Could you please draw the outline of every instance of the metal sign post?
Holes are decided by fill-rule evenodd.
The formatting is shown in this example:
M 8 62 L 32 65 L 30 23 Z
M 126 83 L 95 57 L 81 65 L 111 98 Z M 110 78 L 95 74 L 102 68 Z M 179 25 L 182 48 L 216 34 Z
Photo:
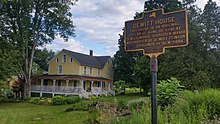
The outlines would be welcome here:
M 164 13 L 164 9 L 156 9 L 158 10 L 147 11 L 142 13 L 142 18 L 128 21 L 125 22 L 125 50 L 129 52 L 142 50 L 144 55 L 146 56 L 150 56 L 151 60 L 150 66 L 151 66 L 152 89 L 151 99 L 152 111 L 152 124 L 157 124 L 157 94 L 156 90 L 157 78 L 158 65 L 157 64 L 157 56 L 161 54 L 165 53 L 165 48 L 170 48 L 186 46 L 188 45 L 188 21 L 187 14 L 186 10 L 182 10 L 168 13 Z
M 157 58 L 154 54 L 151 58 L 150 65 L 151 63 L 151 74 L 152 84 L 151 93 L 151 97 L 152 113 L 152 124 L 157 124 L 157 94 L 156 90 L 157 78 L 157 73 L 158 69 Z

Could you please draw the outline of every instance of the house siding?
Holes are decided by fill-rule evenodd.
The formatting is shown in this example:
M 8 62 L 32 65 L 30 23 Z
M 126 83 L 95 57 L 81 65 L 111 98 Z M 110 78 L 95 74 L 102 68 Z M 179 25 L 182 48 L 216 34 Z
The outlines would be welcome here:
M 62 68 L 62 75 L 77 75 L 79 74 L 79 70 L 80 66 L 76 60 L 75 62 L 74 58 L 72 62 L 70 62 L 71 58 L 69 55 L 62 51 L 58 56 L 54 58 L 53 59 L 49 64 L 49 68 L 50 66 L 48 74 L 53 75 L 57 75 L 58 73 L 58 66 L 60 66 L 61 64 Z M 66 62 L 62 62 L 62 59 L 63 55 L 66 55 Z M 59 62 L 56 62 L 57 57 L 59 59 Z

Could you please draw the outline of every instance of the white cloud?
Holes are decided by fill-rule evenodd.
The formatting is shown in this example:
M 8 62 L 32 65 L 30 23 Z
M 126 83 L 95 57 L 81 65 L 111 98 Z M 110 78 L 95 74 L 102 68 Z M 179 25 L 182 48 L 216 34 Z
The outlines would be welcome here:
M 134 0 L 94 0 L 90 1 L 86 0 L 79 0 L 76 7 L 73 7 L 71 11 L 72 11 L 73 15 L 73 19 L 76 26 L 76 32 L 85 34 L 84 35 L 80 41 L 83 40 L 90 42 L 92 41 L 103 45 L 106 49 L 104 54 L 108 54 L 113 55 L 117 49 L 118 39 L 119 38 L 118 34 L 123 32 L 122 31 L 123 26 L 124 28 L 124 21 L 133 19 L 135 12 L 139 11 L 143 11 L 144 1 Z M 94 49 L 96 48 L 91 48 Z
M 53 43 L 51 44 L 46 45 L 45 47 L 50 50 L 59 51 L 63 49 L 65 49 L 73 51 L 87 54 L 89 50 L 85 48 L 83 44 L 80 43 L 80 42 L 73 39 L 69 39 L 68 42 L 65 42 L 61 37 L 57 36 Z
M 122 29 L 124 26 L 124 22 L 128 20 L 132 20 L 136 12 L 144 11 L 144 4 L 145 0 L 80 0 L 77 2 L 77 6 L 73 6 L 71 10 L 73 17 L 73 22 L 76 27 L 76 38 L 68 40 L 70 42 L 64 42 L 61 38 L 57 38 L 52 45 L 46 46 L 51 49 L 56 50 L 60 50 L 63 48 L 75 51 L 77 52 L 88 53 L 89 49 L 93 49 L 95 55 L 109 55 L 113 56 L 117 50 L 118 46 L 118 37 L 119 39 L 118 33 L 122 33 Z M 196 4 L 201 8 L 206 4 L 208 0 L 197 0 Z M 95 45 L 91 46 L 92 43 L 100 45 L 97 45 L 103 47 L 98 49 Z M 214 0 L 218 5 L 220 4 L 220 0 Z

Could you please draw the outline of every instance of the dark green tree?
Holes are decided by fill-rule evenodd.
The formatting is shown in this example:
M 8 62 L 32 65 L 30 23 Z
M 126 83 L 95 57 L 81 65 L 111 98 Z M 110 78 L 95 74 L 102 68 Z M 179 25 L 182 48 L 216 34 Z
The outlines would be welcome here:
M 144 90 L 144 94 L 147 94 L 149 90 L 151 87 L 151 83 L 150 68 L 150 58 L 148 57 L 142 56 L 142 57 L 136 60 L 136 64 L 134 68 L 134 72 L 135 80 L 136 86 L 143 89 Z
M 163 8 L 165 12 L 175 11 L 181 9 L 182 7 L 182 3 L 180 1 L 176 0 L 150 0 L 146 1 L 144 5 L 144 9 L 147 11 L 156 9 Z
M 33 61 L 40 66 L 40 68 L 46 71 L 48 71 L 48 62 L 54 57 L 55 53 L 55 52 L 51 50 L 49 52 L 45 47 L 44 49 L 40 50 L 42 49 L 36 49 L 34 59 Z
M 114 80 L 116 81 L 121 80 L 125 81 L 126 85 L 127 84 L 133 83 L 133 73 L 134 69 L 135 61 L 134 55 L 132 53 L 128 53 L 125 51 L 124 40 L 124 35 L 119 35 L 120 37 L 118 41 L 119 49 L 114 56 L 113 62 L 114 76 Z
M 23 78 L 24 88 L 24 97 L 28 96 L 31 79 L 30 78 L 32 70 L 33 60 L 34 55 L 36 47 L 52 42 L 56 35 L 62 36 L 66 41 L 69 36 L 75 36 L 74 31 L 74 27 L 71 18 L 70 7 L 76 2 L 71 0 L 39 0 L 18 0 L 14 1 L 9 0 L 5 1 L 0 1 L 0 23 L 1 29 L 0 36 L 5 38 L 10 43 L 18 50 L 22 57 L 22 63 L 23 63 L 21 71 L 21 77 Z

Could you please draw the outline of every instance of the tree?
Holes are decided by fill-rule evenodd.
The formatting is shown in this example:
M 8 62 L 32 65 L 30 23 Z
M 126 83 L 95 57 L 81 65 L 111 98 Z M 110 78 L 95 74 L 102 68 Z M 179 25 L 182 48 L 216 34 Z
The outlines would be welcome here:
M 40 66 L 40 68 L 44 70 L 44 71 L 48 71 L 48 62 L 54 57 L 55 53 L 55 52 L 51 50 L 49 52 L 45 47 L 43 50 L 39 49 L 36 49 L 34 59 L 33 61 Z
M 202 32 L 203 30 L 202 40 L 206 49 L 207 50 L 220 48 L 220 7 L 217 6 L 216 2 L 214 2 L 211 0 L 209 0 L 205 6 L 203 12 L 201 16 L 201 23 L 203 28 Z
M 146 11 L 152 10 L 156 9 L 163 8 L 165 12 L 175 11 L 181 9 L 182 7 L 182 3 L 180 1 L 176 0 L 147 0 L 149 1 L 145 1 L 144 8 Z
M 114 76 L 114 80 L 116 81 L 121 80 L 125 81 L 126 84 L 129 84 L 133 82 L 133 73 L 135 62 L 135 58 L 134 58 L 132 53 L 128 53 L 125 51 L 124 40 L 124 35 L 119 35 L 120 37 L 119 41 L 118 39 L 119 49 L 114 56 L 113 62 Z
M 0 36 L 5 38 L 7 41 L 18 49 L 22 57 L 22 63 L 23 63 L 21 71 L 21 75 L 24 81 L 24 97 L 28 96 L 31 79 L 30 77 L 33 63 L 33 59 L 36 47 L 52 42 L 56 35 L 58 35 L 68 41 L 69 36 L 75 36 L 74 31 L 74 26 L 71 19 L 70 6 L 73 5 L 77 1 L 67 0 L 46 0 L 48 1 L 42 0 L 24 0 L 8 1 L 10 0 L 3 2 L 2 0 L 0 3 L 0 20 L 1 32 Z
M 143 58 L 142 56 L 139 60 L 138 58 L 135 66 L 134 69 L 135 82 L 133 83 L 136 83 L 137 87 L 139 87 L 143 89 L 144 89 L 144 94 L 147 94 L 150 88 L 151 88 L 151 84 L 150 69 L 150 58 L 148 57 L 143 56 Z

